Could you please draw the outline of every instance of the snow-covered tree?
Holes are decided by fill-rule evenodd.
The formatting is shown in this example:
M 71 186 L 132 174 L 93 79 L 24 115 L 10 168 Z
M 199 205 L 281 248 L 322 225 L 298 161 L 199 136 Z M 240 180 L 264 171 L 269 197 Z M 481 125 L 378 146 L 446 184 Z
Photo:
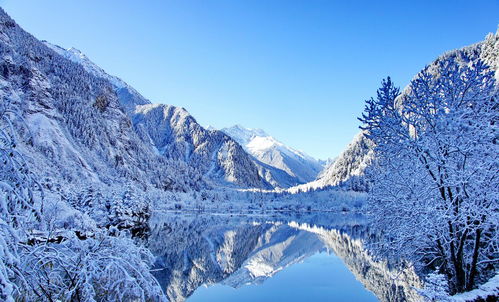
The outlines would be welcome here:
M 14 110 L 8 100 L 3 100 L 0 104 L 0 300 L 5 301 L 13 301 L 14 294 L 17 286 L 13 281 L 19 274 L 19 251 L 20 247 L 19 242 L 26 239 L 30 230 L 39 225 L 41 219 L 39 202 L 42 197 L 40 187 L 29 170 L 23 156 L 17 149 L 16 131 L 14 129 L 14 120 L 22 120 L 18 112 Z
M 447 276 L 451 292 L 459 292 L 474 288 L 477 280 L 482 281 L 491 276 L 497 267 L 499 256 L 497 226 L 499 222 L 498 192 L 497 187 L 499 161 L 497 143 L 498 106 L 493 73 L 483 62 L 460 56 L 449 56 L 429 66 L 414 79 L 402 96 L 389 78 L 383 81 L 376 98 L 367 101 L 365 112 L 361 118 L 368 136 L 375 144 L 375 161 L 368 171 L 368 176 L 372 183 L 370 187 L 369 209 L 376 226 L 383 230 L 385 234 L 380 250 L 412 260 L 428 269 L 439 267 L 439 272 Z

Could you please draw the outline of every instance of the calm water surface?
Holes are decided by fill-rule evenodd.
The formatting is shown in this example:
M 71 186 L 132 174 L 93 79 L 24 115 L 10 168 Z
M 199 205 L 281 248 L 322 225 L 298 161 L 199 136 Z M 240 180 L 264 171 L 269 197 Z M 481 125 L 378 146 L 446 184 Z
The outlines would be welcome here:
M 157 257 L 154 274 L 171 302 L 249 301 L 271 302 L 278 301 L 415 301 L 417 297 L 412 287 L 420 285 L 417 277 L 411 270 L 389 268 L 385 261 L 374 261 L 364 247 L 365 239 L 373 237 L 364 218 L 360 215 L 340 213 L 326 213 L 255 215 L 244 215 L 159 213 L 152 220 L 149 247 Z
M 374 294 L 366 289 L 345 266 L 341 260 L 332 253 L 320 252 L 279 272 L 261 284 L 254 285 L 250 284 L 235 288 L 222 284 L 217 284 L 210 286 L 203 286 L 197 289 L 192 296 L 187 299 L 188 302 L 213 302 L 236 301 L 242 302 L 269 301 L 372 301 L 378 301 Z

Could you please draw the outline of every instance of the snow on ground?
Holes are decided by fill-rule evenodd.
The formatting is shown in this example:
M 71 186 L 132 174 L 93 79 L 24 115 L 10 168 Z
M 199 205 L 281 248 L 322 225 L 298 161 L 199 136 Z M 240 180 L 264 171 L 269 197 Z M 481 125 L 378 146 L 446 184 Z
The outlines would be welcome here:
M 490 301 L 486 299 L 491 296 L 493 302 L 495 297 L 496 301 L 499 296 L 499 273 L 497 273 L 495 277 L 492 278 L 487 282 L 476 289 L 471 291 L 459 294 L 453 296 L 448 299 L 452 302 L 464 302 L 477 301 L 481 299 L 485 301 Z

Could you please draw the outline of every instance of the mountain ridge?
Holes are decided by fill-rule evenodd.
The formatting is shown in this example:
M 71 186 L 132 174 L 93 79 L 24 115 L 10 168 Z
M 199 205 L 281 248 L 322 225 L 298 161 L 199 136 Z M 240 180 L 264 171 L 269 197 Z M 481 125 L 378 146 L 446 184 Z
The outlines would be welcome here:
M 1 29 L 0 45 L 2 56 L 2 77 L 1 86 L 2 96 L 28 123 L 31 132 L 35 134 L 34 145 L 24 144 L 20 147 L 30 159 L 31 169 L 42 176 L 69 181 L 112 183 L 119 178 L 121 182 L 134 181 L 144 188 L 151 185 L 168 190 L 173 188 L 183 191 L 204 186 L 212 177 L 215 184 L 224 183 L 241 187 L 271 189 L 271 185 L 262 180 L 254 162 L 237 143 L 221 132 L 209 132 L 200 126 L 194 118 L 181 119 L 186 123 L 184 131 L 171 132 L 174 137 L 169 140 L 174 144 L 201 143 L 189 146 L 209 162 L 199 166 L 199 161 L 192 162 L 181 155 L 160 153 L 149 136 L 151 130 L 134 124 L 134 120 L 144 121 L 149 116 L 140 111 L 141 118 L 136 117 L 135 107 L 152 103 L 119 78 L 110 75 L 89 60 L 85 55 L 73 48 L 69 50 L 40 41 L 19 27 L 2 9 L 0 13 Z M 199 147 L 203 142 L 197 138 L 192 138 L 192 134 L 199 134 L 206 139 L 204 145 L 216 145 L 220 148 L 203 149 Z M 216 173 L 207 173 L 206 166 L 217 158 Z M 212 138 L 223 140 L 225 144 L 209 143 Z M 183 111 L 188 114 L 184 109 L 174 109 L 179 112 Z M 181 149 L 180 145 L 169 149 Z
M 245 150 L 259 161 L 269 166 L 283 171 L 294 184 L 300 184 L 308 182 L 314 179 L 322 168 L 322 163 L 303 152 L 299 151 L 284 144 L 275 138 L 269 135 L 263 129 L 252 129 L 246 128 L 240 125 L 236 125 L 231 127 L 220 129 L 224 132 L 238 142 Z

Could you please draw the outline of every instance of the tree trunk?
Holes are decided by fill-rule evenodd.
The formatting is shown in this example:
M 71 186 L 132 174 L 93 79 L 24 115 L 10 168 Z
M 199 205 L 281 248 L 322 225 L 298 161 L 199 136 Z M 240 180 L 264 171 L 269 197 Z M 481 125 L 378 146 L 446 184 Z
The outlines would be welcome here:
M 469 271 L 469 275 L 466 286 L 466 290 L 469 291 L 473 289 L 474 285 L 474 281 L 477 271 L 477 264 L 478 260 L 479 250 L 481 235 L 481 230 L 477 228 L 476 232 L 475 243 L 473 253 L 471 266 Z
M 457 253 L 455 245 L 453 239 L 455 239 L 455 231 L 451 222 L 448 222 L 449 228 L 449 232 L 451 240 L 449 244 L 450 246 L 450 256 L 454 271 L 455 282 L 454 286 L 456 292 L 460 292 L 464 291 L 465 287 L 465 272 L 463 268 L 463 260 L 462 262 L 463 257 Z

